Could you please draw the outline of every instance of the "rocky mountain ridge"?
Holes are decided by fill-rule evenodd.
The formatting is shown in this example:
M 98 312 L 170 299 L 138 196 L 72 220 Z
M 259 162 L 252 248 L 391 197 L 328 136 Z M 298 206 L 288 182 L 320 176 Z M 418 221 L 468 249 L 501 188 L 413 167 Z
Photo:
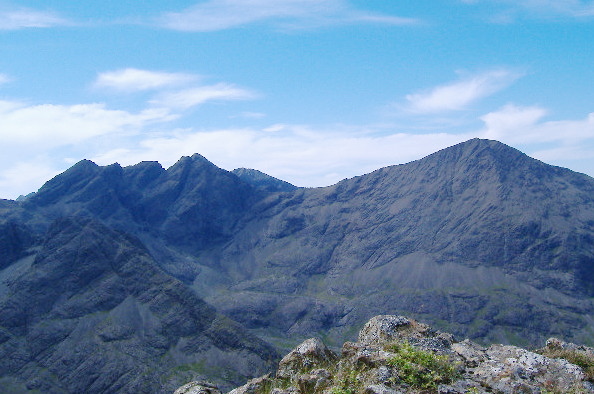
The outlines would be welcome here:
M 182 158 L 167 170 L 154 161 L 126 167 L 117 164 L 101 167 L 85 159 L 45 184 L 39 191 L 18 201 L 0 200 L 0 353 L 8 356 L 0 365 L 0 383 L 20 393 L 35 388 L 57 392 L 100 392 L 121 387 L 121 391 L 138 389 L 137 374 L 153 376 L 150 386 L 166 390 L 194 375 L 209 377 L 226 388 L 270 368 L 277 358 L 304 339 L 318 334 L 333 348 L 356 336 L 355 329 L 376 314 L 405 314 L 431 323 L 437 328 L 478 342 L 535 345 L 554 335 L 572 342 L 594 345 L 594 179 L 540 162 L 502 143 L 474 139 L 407 164 L 388 167 L 323 188 L 298 188 L 254 170 L 223 171 L 198 154 Z M 226 371 L 240 371 L 231 377 Z M 93 371 L 102 371 L 100 380 Z
M 227 275 L 227 281 L 222 286 L 209 289 L 208 301 L 249 328 L 268 327 L 296 335 L 318 331 L 337 338 L 336 345 L 353 333 L 348 330 L 381 313 L 412 313 L 456 334 L 493 342 L 507 343 L 522 339 L 530 343 L 555 335 L 573 334 L 577 342 L 591 341 L 594 305 L 592 295 L 594 264 L 594 183 L 592 178 L 534 160 L 514 149 L 493 141 L 471 140 L 405 165 L 389 167 L 324 188 L 300 189 L 288 194 L 270 196 L 256 203 L 233 239 L 214 254 L 203 255 L 202 264 L 216 266 Z M 199 274 L 193 283 L 200 289 L 201 278 Z
M 452 335 L 434 330 L 427 325 L 402 316 L 384 315 L 372 318 L 360 331 L 357 342 L 348 342 L 343 345 L 340 354 L 333 353 L 319 338 L 310 338 L 295 348 L 281 360 L 275 373 L 256 378 L 242 386 L 231 390 L 228 394 L 357 394 L 440 393 L 446 394 L 493 393 L 594 393 L 594 348 L 565 343 L 553 338 L 548 340 L 545 348 L 533 352 L 515 346 L 495 345 L 483 347 L 469 340 L 456 341 Z M 191 382 L 177 389 L 174 394 L 221 394 L 217 387 L 205 382 Z

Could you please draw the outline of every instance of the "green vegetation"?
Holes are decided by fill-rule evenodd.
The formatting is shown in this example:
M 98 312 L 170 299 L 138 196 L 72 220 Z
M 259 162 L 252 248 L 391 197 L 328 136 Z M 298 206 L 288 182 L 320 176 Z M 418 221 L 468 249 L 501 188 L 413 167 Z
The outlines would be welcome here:
M 333 387 L 331 390 L 331 394 L 356 394 L 356 390 L 354 388 L 348 387 Z
M 436 390 L 439 383 L 449 383 L 458 377 L 458 373 L 455 367 L 446 356 L 437 355 L 431 352 L 422 350 L 414 347 L 407 342 L 391 344 L 387 349 L 397 354 L 387 360 L 387 364 L 397 368 L 400 379 L 412 387 L 417 389 Z
M 336 385 L 331 390 L 331 394 L 356 394 L 358 389 L 361 384 L 358 379 L 358 375 L 356 371 L 350 371 L 349 373 L 340 377 L 336 383 Z

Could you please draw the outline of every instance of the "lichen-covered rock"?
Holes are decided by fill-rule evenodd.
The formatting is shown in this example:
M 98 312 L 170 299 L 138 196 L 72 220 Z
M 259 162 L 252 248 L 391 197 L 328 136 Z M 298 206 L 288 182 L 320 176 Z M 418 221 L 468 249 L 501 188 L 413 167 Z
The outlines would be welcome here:
M 245 385 L 232 390 L 227 394 L 257 394 L 262 392 L 270 385 L 271 381 L 270 374 L 268 374 L 261 377 L 252 379 Z
M 311 338 L 306 340 L 283 358 L 280 362 L 276 375 L 279 378 L 289 378 L 298 373 L 306 372 L 316 368 L 322 368 L 333 363 L 338 359 L 337 355 L 333 352 L 318 338 Z
M 412 320 L 402 316 L 382 315 L 372 318 L 362 329 L 359 334 L 358 342 L 368 345 L 379 345 L 398 340 L 410 337 L 419 337 L 424 336 L 429 330 L 429 326 L 422 324 L 414 324 Z
M 546 342 L 545 348 L 541 350 L 545 353 L 551 353 L 555 351 L 560 351 L 560 355 L 564 352 L 573 352 L 577 354 L 580 354 L 587 358 L 594 360 L 594 348 L 581 345 L 577 345 L 572 343 L 568 343 L 560 340 L 556 338 L 549 338 Z
M 364 393 L 365 394 L 399 394 L 403 393 L 403 391 L 397 390 L 390 388 L 383 384 L 377 384 L 375 385 L 371 385 L 365 388 Z
M 199 381 L 195 381 L 187 384 L 175 390 L 174 394 L 222 394 L 220 390 L 215 386 L 210 383 L 206 382 Z
M 505 394 L 528 393 L 534 394 L 551 393 L 594 393 L 594 385 L 587 380 L 591 377 L 583 367 L 594 366 L 594 349 L 550 339 L 541 354 L 513 346 L 495 345 L 485 348 L 469 340 L 456 342 L 451 335 L 432 330 L 429 326 L 401 316 L 377 316 L 369 321 L 361 331 L 358 342 L 345 342 L 339 358 L 318 339 L 308 339 L 284 357 L 280 363 L 276 376 L 266 375 L 230 392 L 229 394 L 389 394 L 414 393 L 441 394 L 481 394 L 494 393 Z M 558 355 L 573 354 L 577 361 L 573 362 Z M 555 355 L 549 357 L 547 351 Z
M 503 393 L 526 392 L 538 392 L 540 387 L 559 392 L 569 392 L 577 388 L 584 379 L 584 374 L 581 368 L 562 359 L 553 359 L 513 346 L 491 345 L 485 352 L 485 360 L 473 368 L 468 368 L 474 379 L 483 385 L 491 387 Z
M 454 341 L 454 337 L 448 333 L 443 333 L 433 330 L 430 326 L 402 316 L 385 315 L 381 315 L 372 318 L 360 331 L 358 341 L 366 345 L 373 346 L 384 346 L 390 342 L 406 341 L 428 350 L 439 351 L 446 351 Z
M 486 360 L 485 349 L 479 345 L 467 339 L 464 341 L 452 344 L 451 349 L 460 356 L 462 357 L 464 364 L 468 367 L 475 367 Z

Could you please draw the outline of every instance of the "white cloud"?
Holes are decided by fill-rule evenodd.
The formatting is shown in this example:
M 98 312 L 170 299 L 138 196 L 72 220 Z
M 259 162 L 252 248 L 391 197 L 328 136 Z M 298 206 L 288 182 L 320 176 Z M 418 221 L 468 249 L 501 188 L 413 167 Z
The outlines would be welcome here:
M 85 104 L 68 106 L 47 104 L 43 105 L 28 105 L 16 102 L 0 101 L 0 145 L 9 146 L 34 144 L 44 149 L 56 146 L 77 143 L 94 137 L 111 133 L 134 130 L 138 130 L 149 123 L 167 121 L 172 119 L 172 115 L 165 109 L 153 109 L 145 110 L 135 114 L 120 110 L 111 110 L 106 108 L 104 104 Z
M 542 149 L 531 152 L 531 156 L 539 159 L 545 162 L 551 163 L 559 161 L 579 160 L 590 159 L 587 161 L 592 161 L 594 158 L 594 152 L 591 148 L 591 146 L 580 146 L 573 145 L 569 146 L 559 146 Z
M 245 89 L 237 87 L 231 84 L 220 83 L 214 85 L 206 86 L 202 86 L 171 92 L 162 93 L 155 99 L 151 100 L 151 104 L 167 108 L 185 109 L 202 104 L 208 101 L 221 100 L 227 101 L 232 100 L 245 100 L 257 97 L 255 93 Z
M 520 107 L 512 105 L 508 105 L 498 110 L 481 117 L 486 127 L 478 133 L 479 137 L 494 139 L 516 147 L 533 157 L 548 163 L 565 167 L 594 176 L 594 112 L 582 119 L 574 120 L 544 120 L 547 113 L 545 109 L 538 107 Z
M 174 109 L 186 109 L 212 101 L 248 100 L 258 96 L 255 92 L 227 83 L 219 83 L 211 85 L 197 85 L 200 76 L 193 74 L 160 72 L 130 68 L 120 70 L 100 73 L 94 83 L 94 87 L 109 88 L 125 92 L 131 92 L 151 90 L 159 91 L 149 102 L 152 106 Z
M 274 124 L 261 128 L 240 128 L 201 130 L 188 129 L 166 130 L 156 133 L 146 127 L 150 120 L 142 118 L 142 114 L 111 114 L 117 121 L 112 121 L 113 126 L 104 128 L 106 133 L 99 145 L 83 141 L 84 148 L 64 154 L 62 147 L 49 151 L 32 152 L 27 146 L 27 155 L 44 154 L 53 156 L 53 160 L 32 159 L 22 164 L 16 148 L 12 158 L 0 157 L 4 163 L 0 168 L 7 168 L 11 171 L 0 172 L 0 186 L 4 197 L 13 197 L 30 192 L 41 185 L 41 180 L 48 180 L 56 168 L 66 169 L 72 162 L 66 163 L 62 157 L 73 157 L 75 161 L 86 157 L 103 166 L 116 162 L 124 165 L 132 165 L 145 160 L 158 161 L 165 167 L 172 165 L 183 155 L 201 154 L 218 166 L 230 170 L 239 167 L 251 167 L 301 186 L 327 186 L 345 178 L 363 174 L 385 166 L 412 161 L 454 144 L 475 137 L 496 139 L 516 147 L 536 158 L 588 173 L 594 173 L 594 154 L 594 114 L 578 120 L 546 121 L 547 111 L 539 107 L 520 107 L 509 105 L 483 116 L 484 128 L 464 134 L 448 133 L 427 133 L 421 134 L 403 133 L 390 126 L 365 127 L 339 126 L 320 128 L 287 124 Z M 120 133 L 111 130 L 127 129 L 130 124 L 141 129 L 141 133 L 131 133 L 119 139 Z M 67 132 L 64 140 L 73 142 L 78 139 Z M 0 104 L 0 114 L 11 111 L 9 105 L 4 104 L 5 110 Z M 53 146 L 50 137 L 42 136 L 49 147 Z M 2 139 L 0 134 L 0 146 L 6 147 Z M 19 109 L 13 104 L 12 111 Z
M 63 157 L 74 157 L 76 161 L 90 156 L 98 150 L 112 149 L 123 141 L 129 141 L 133 136 L 145 131 L 156 122 L 166 122 L 175 118 L 165 109 L 150 109 L 135 113 L 124 111 L 107 109 L 104 104 L 60 105 L 32 105 L 11 101 L 0 101 L 0 184 L 1 198 L 15 198 L 22 194 L 27 194 L 37 189 L 46 181 L 72 164 Z
M 0 8 L 0 30 L 15 30 L 27 28 L 45 28 L 67 24 L 67 21 L 53 13 L 49 12 L 38 11 L 26 8 L 10 9 Z
M 494 139 L 512 144 L 522 144 L 559 143 L 564 146 L 577 146 L 585 141 L 594 142 L 594 113 L 590 114 L 583 120 L 542 121 L 548 111 L 539 107 L 520 107 L 512 105 L 507 105 L 501 109 L 487 114 L 480 118 L 485 122 L 484 137 Z
M 300 186 L 327 186 L 345 178 L 363 174 L 384 166 L 406 162 L 422 157 L 444 147 L 471 138 L 467 136 L 442 133 L 418 135 L 401 133 L 381 136 L 367 130 L 347 131 L 336 129 L 313 129 L 305 126 L 283 125 L 274 125 L 269 129 L 263 130 L 250 128 L 242 129 L 229 129 L 206 131 L 180 130 L 165 137 L 147 138 L 132 148 L 125 150 L 118 148 L 96 156 L 92 160 L 100 164 L 109 164 L 116 161 L 122 164 L 135 164 L 144 160 L 157 160 L 166 167 L 171 165 L 183 155 L 189 155 L 198 152 L 220 167 L 230 170 L 239 167 L 251 167 Z
M 393 24 L 398 25 L 416 23 L 413 19 L 364 12 L 353 9 L 345 0 L 210 0 L 196 4 L 181 12 L 170 13 L 163 16 L 161 23 L 164 27 L 177 30 L 206 32 L 226 29 L 266 20 L 281 20 L 286 26 L 319 25 L 349 22 L 359 22 Z
M 504 140 L 508 141 L 512 139 L 516 142 L 525 142 L 530 141 L 534 142 L 535 138 L 535 127 L 538 123 L 547 113 L 545 109 L 538 107 L 520 107 L 513 105 L 507 105 L 501 109 L 487 114 L 481 117 L 485 125 L 485 137 L 491 139 L 503 141 Z
M 446 85 L 442 85 L 425 92 L 410 94 L 406 96 L 407 103 L 405 107 L 406 110 L 415 113 L 433 113 L 449 111 L 456 111 L 466 109 L 467 106 L 480 99 L 493 94 L 507 87 L 522 75 L 508 70 L 500 69 L 489 71 L 474 75 L 467 76 L 455 82 Z
M 60 171 L 54 168 L 47 158 L 40 157 L 30 159 L 30 161 L 20 161 L 15 163 L 11 163 L 0 171 L 0 188 L 3 192 L 2 198 L 10 198 L 14 199 L 21 195 L 25 195 L 40 188 L 45 182 L 57 175 Z
M 182 73 L 159 72 L 132 68 L 128 68 L 120 70 L 105 72 L 99 74 L 94 84 L 97 87 L 114 89 L 128 92 L 159 89 L 169 87 L 182 85 L 196 81 L 199 77 L 197 75 Z

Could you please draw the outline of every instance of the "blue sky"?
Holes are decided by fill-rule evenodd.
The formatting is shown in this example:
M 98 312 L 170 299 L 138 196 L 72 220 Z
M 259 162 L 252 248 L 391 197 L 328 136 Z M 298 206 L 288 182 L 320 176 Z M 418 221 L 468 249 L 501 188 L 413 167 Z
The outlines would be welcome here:
M 418 159 L 437 150 L 474 137 L 497 139 L 548 163 L 594 175 L 594 1 L 562 0 L 438 0 L 414 2 L 375 0 L 263 0 L 81 1 L 49 0 L 43 1 L 0 1 L 0 198 L 13 198 L 37 190 L 44 182 L 85 157 L 101 165 L 117 162 L 125 166 L 152 159 L 167 168 L 184 155 L 199 153 L 222 168 L 252 167 L 300 186 L 323 186 L 385 166 Z

